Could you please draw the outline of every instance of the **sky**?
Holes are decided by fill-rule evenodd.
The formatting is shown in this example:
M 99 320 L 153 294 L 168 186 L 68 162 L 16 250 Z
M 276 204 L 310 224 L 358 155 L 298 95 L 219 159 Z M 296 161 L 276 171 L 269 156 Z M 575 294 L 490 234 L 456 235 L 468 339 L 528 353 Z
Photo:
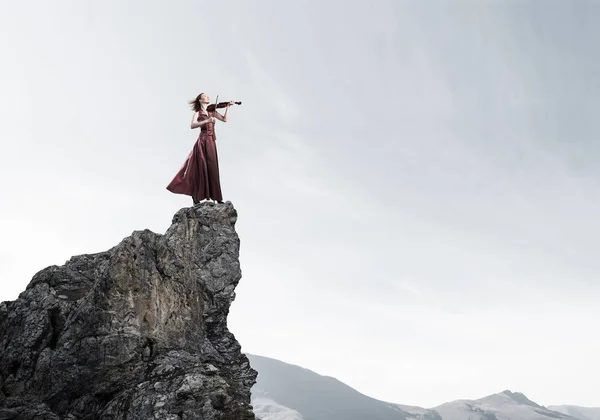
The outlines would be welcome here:
M 600 120 L 595 115 L 600 99 L 600 3 L 593 0 L 389 0 L 251 1 L 65 0 L 0 2 L 0 233 L 0 301 L 15 300 L 37 271 L 75 256 L 107 250 L 138 229 L 164 233 L 178 209 L 192 205 L 190 197 L 172 194 L 165 189 L 183 162 L 199 134 L 189 128 L 192 113 L 187 102 L 202 91 L 221 101 L 243 101 L 230 109 L 227 124 L 216 124 L 223 196 L 237 208 L 242 276 L 227 323 L 245 352 L 279 359 L 338 379 L 365 394 L 385 401 L 430 407 L 458 398 L 478 398 L 507 389 L 522 392 L 537 403 L 600 406 L 599 260 L 600 242 Z

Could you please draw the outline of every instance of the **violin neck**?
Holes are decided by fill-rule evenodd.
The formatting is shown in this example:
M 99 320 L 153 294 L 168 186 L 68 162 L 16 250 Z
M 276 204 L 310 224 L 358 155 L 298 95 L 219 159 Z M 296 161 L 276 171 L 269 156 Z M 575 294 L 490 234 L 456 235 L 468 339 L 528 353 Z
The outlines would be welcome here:
M 207 111 L 214 111 L 219 108 L 225 108 L 230 103 L 228 102 L 221 102 L 217 104 L 212 104 L 207 107 Z M 238 105 L 241 105 L 241 101 L 235 101 L 234 103 Z

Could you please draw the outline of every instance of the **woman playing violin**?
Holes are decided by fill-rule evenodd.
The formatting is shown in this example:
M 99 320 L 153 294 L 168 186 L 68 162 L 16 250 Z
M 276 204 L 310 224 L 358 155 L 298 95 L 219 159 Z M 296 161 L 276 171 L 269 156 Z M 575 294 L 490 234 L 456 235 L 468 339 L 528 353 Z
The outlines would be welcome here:
M 193 203 L 196 204 L 203 200 L 214 200 L 219 203 L 223 202 L 220 182 L 218 160 L 214 127 L 216 119 L 226 123 L 229 106 L 235 103 L 218 104 L 226 107 L 224 115 L 219 114 L 214 106 L 209 107 L 210 97 L 202 92 L 193 100 L 189 102 L 194 112 L 191 123 L 191 129 L 200 128 L 200 134 L 192 150 L 181 168 L 167 187 L 172 193 L 190 195 L 193 199 Z

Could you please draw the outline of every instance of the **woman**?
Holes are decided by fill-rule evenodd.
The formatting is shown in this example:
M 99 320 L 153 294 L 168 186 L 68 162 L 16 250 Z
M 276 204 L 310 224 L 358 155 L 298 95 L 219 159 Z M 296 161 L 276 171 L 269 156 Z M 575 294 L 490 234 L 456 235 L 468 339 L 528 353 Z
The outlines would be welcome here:
M 218 159 L 216 145 L 216 138 L 214 130 L 214 126 L 217 119 L 223 122 L 227 122 L 227 112 L 232 102 L 227 105 L 224 115 L 220 115 L 215 108 L 214 112 L 208 112 L 207 108 L 210 103 L 210 97 L 202 92 L 194 100 L 189 102 L 194 111 L 191 123 L 191 129 L 200 128 L 200 134 L 192 150 L 181 168 L 166 189 L 177 194 L 183 194 L 192 196 L 194 205 L 205 199 L 222 203 L 222 197 L 219 174 Z

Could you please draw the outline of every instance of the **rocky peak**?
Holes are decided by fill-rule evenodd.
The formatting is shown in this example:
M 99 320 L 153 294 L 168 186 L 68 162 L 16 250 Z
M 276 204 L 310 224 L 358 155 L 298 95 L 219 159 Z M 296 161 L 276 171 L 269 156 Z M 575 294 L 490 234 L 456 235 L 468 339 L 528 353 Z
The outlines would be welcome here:
M 544 408 L 532 401 L 523 394 L 524 393 L 518 392 L 513 392 L 509 390 L 506 390 L 502 392 L 502 393 L 514 401 L 520 404 L 528 405 L 537 408 Z
M 94 419 L 229 420 L 254 419 L 250 402 L 250 390 L 257 376 L 235 338 L 227 329 L 227 317 L 241 274 L 239 263 L 239 239 L 235 230 L 237 212 L 230 203 L 220 204 L 204 203 L 191 208 L 180 209 L 174 216 L 170 227 L 163 236 L 147 230 L 137 231 L 109 250 L 95 254 L 74 256 L 62 266 L 50 266 L 36 274 L 18 300 L 0 303 L 0 419 Z

